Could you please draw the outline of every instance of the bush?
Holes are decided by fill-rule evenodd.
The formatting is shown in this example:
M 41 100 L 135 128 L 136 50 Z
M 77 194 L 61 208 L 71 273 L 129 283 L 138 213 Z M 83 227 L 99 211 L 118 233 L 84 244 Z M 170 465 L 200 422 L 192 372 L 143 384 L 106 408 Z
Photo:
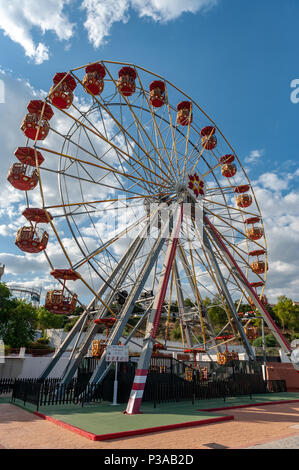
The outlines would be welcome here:
M 77 316 L 70 320 L 68 318 L 68 322 L 64 325 L 64 330 L 65 332 L 69 332 L 73 327 L 78 320 L 80 318 Z
M 33 342 L 28 345 L 28 349 L 32 349 L 49 350 L 53 350 L 53 348 L 51 348 L 46 344 L 38 342 L 38 340 L 35 342 Z
M 275 337 L 271 334 L 267 334 L 269 335 L 265 335 L 265 346 L 268 347 L 274 347 L 277 345 Z M 252 342 L 252 345 L 256 347 L 261 347 L 262 345 L 262 338 L 261 336 L 257 338 Z
M 12 349 L 10 346 L 6 345 L 4 345 L 4 349 L 5 355 L 9 355 L 11 353 L 11 349 Z
M 26 353 L 30 353 L 31 351 L 32 356 L 41 356 L 46 355 L 54 351 L 55 350 L 54 348 L 50 348 L 47 344 L 42 344 L 37 341 L 29 344 L 28 348 L 26 348 Z
M 49 343 L 49 338 L 42 337 L 38 339 L 37 339 L 36 343 L 37 343 L 41 345 L 48 345 Z

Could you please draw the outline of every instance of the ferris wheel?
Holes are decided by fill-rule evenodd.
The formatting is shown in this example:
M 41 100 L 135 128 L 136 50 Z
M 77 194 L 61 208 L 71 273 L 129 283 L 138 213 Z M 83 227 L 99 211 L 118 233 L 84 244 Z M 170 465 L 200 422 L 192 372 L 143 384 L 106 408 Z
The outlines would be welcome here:
M 168 80 L 137 65 L 108 61 L 99 61 L 55 75 L 48 96 L 43 100 L 32 100 L 21 126 L 26 141 L 16 149 L 15 155 L 18 160 L 10 169 L 8 179 L 14 187 L 25 192 L 27 206 L 23 213 L 29 224 L 17 230 L 16 245 L 26 253 L 45 253 L 58 286 L 47 293 L 45 304 L 48 310 L 58 314 L 72 314 L 78 301 L 76 285 L 82 283 L 92 299 L 43 374 L 47 376 L 77 333 L 85 331 L 75 349 L 63 380 L 69 382 L 96 333 L 103 328 L 107 329 L 107 344 L 118 344 L 130 322 L 134 306 L 139 303 L 144 305 L 143 314 L 124 342 L 129 342 L 136 332 L 143 331 L 144 343 L 137 369 L 135 385 L 128 407 L 128 414 L 139 409 L 152 351 L 167 347 L 167 336 L 164 343 L 158 335 L 161 316 L 170 317 L 171 305 L 176 303 L 182 336 L 182 349 L 192 354 L 217 352 L 219 346 L 239 338 L 251 360 L 254 356 L 239 310 L 241 303 L 247 302 L 258 309 L 284 349 L 289 348 L 264 306 L 267 302 L 264 292 L 268 270 L 266 241 L 261 213 L 250 181 L 236 153 L 216 124 L 196 102 Z M 216 336 L 203 299 L 216 297 L 227 315 L 227 323 L 224 329 Z M 101 381 L 107 370 L 104 352 L 90 381 Z M 187 309 L 183 302 L 187 296 L 193 305 Z M 119 307 L 117 311 L 111 307 L 115 300 Z M 48 224 L 50 234 L 43 228 Z

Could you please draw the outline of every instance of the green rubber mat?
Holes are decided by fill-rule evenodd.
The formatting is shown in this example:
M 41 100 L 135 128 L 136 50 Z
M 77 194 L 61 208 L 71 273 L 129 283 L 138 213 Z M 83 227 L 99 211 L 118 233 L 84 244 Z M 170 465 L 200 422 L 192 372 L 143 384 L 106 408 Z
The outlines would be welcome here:
M 190 402 L 182 402 L 157 404 L 156 409 L 152 403 L 143 403 L 141 408 L 142 414 L 132 415 L 127 415 L 123 414 L 127 404 L 114 406 L 108 403 L 96 404 L 86 406 L 64 405 L 44 406 L 39 408 L 39 413 L 43 414 L 55 419 L 97 435 L 114 433 L 165 426 L 169 426 L 184 423 L 203 421 L 221 417 L 230 414 L 223 411 L 210 413 L 208 410 L 214 408 L 220 408 L 249 405 L 256 403 L 273 403 L 277 401 L 290 400 L 299 400 L 299 393 L 272 393 L 270 394 L 265 394 L 237 397 L 232 397 L 225 400 L 221 399 L 207 400 L 196 400 L 194 404 Z M 24 405 L 21 401 L 16 400 L 15 404 L 24 408 L 31 412 L 36 411 L 36 406 L 29 404 Z

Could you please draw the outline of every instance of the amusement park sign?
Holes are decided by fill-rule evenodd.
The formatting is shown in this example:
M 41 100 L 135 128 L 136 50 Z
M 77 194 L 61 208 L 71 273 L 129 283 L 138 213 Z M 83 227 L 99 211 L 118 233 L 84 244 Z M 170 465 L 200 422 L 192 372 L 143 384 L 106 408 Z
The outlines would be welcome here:
M 129 360 L 129 351 L 128 346 L 112 345 L 108 345 L 106 351 L 106 361 L 109 362 L 128 362 Z

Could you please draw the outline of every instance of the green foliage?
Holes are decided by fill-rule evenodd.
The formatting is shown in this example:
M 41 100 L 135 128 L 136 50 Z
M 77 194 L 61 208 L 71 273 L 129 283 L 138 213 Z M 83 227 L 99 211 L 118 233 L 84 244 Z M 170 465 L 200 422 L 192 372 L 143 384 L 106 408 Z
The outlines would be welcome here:
M 38 328 L 42 330 L 44 336 L 44 330 L 54 328 L 56 329 L 63 328 L 68 318 L 64 315 L 57 315 L 50 312 L 44 307 L 40 307 L 36 309 L 36 314 L 38 326 Z
M 64 327 L 64 331 L 67 332 L 69 332 L 73 327 L 78 320 L 79 318 L 79 316 L 76 316 L 65 323 Z
M 265 346 L 268 347 L 275 347 L 277 344 L 275 337 L 271 334 L 267 334 L 269 335 L 265 335 Z M 261 336 L 252 341 L 252 345 L 256 347 L 261 347 L 262 345 L 262 338 Z
M 5 309 L 0 311 L 0 337 L 3 339 L 4 343 L 14 348 L 26 346 L 34 339 L 37 324 L 36 317 L 36 313 L 34 307 L 22 300 L 14 299 L 9 299 L 6 295 L 5 305 Z
M 179 341 L 182 339 L 182 335 L 181 331 L 180 322 L 178 321 L 176 321 L 174 325 L 174 327 L 169 330 L 169 339 L 172 341 Z
M 215 325 L 219 326 L 223 326 L 227 323 L 228 319 L 226 312 L 224 309 L 222 300 L 220 296 L 216 295 L 211 302 L 210 306 L 208 309 L 208 314 L 212 323 Z
M 144 311 L 143 307 L 139 304 L 135 304 L 133 310 L 132 314 L 133 313 L 144 313 Z
M 194 302 L 191 301 L 190 298 L 185 298 L 184 301 L 184 306 L 188 307 L 192 307 L 194 306 Z
M 32 342 L 27 345 L 28 349 L 46 350 L 53 350 L 53 348 L 51 348 L 46 344 L 41 343 L 37 340 L 38 341 Z
M 277 304 L 273 308 L 273 310 L 279 319 L 280 319 L 283 330 L 284 331 L 286 327 L 290 329 L 294 332 L 299 330 L 299 311 L 298 307 L 293 305 L 293 301 L 285 296 L 279 296 Z
M 251 306 L 248 304 L 240 304 L 238 311 L 238 312 L 242 312 L 245 313 L 253 310 Z M 239 302 L 235 302 L 235 306 L 237 307 L 238 303 Z
M 5 284 L 1 283 L 0 284 L 0 309 L 1 317 L 4 318 L 5 314 L 9 313 L 10 309 L 11 295 L 10 291 Z
M 82 314 L 84 310 L 85 309 L 81 306 L 76 306 L 75 311 L 74 309 L 73 315 L 78 316 Z
M 41 337 L 42 338 L 37 339 L 36 343 L 43 345 L 48 345 L 49 343 L 49 338 Z

